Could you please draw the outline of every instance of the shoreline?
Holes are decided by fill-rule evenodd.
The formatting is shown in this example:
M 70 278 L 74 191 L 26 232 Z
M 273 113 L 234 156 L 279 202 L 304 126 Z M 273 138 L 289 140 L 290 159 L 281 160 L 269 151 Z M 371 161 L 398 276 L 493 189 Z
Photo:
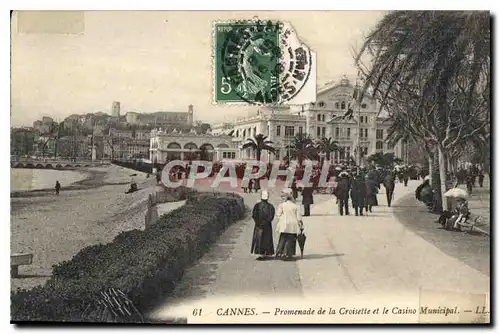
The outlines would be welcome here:
M 64 188 L 60 195 L 56 196 L 53 189 L 19 192 L 11 197 L 10 243 L 11 253 L 32 253 L 34 256 L 32 265 L 20 267 L 19 277 L 11 280 L 11 292 L 18 288 L 29 289 L 45 283 L 52 275 L 52 266 L 70 259 L 82 249 L 88 246 L 112 241 L 119 233 L 135 229 L 144 229 L 145 225 L 144 221 L 149 195 L 157 187 L 155 178 L 146 178 L 145 174 L 117 166 L 86 169 L 87 177 Z M 139 187 L 139 191 L 126 195 L 124 184 L 129 184 L 131 174 L 138 174 L 135 178 Z
M 87 167 L 81 167 L 79 168 L 71 168 L 55 169 L 53 168 L 49 170 L 64 171 L 73 171 L 85 175 L 83 179 L 76 181 L 72 183 L 68 186 L 61 187 L 60 191 L 67 191 L 82 190 L 93 189 L 107 185 L 125 185 L 130 182 L 102 182 L 107 174 L 107 171 L 99 171 L 91 169 Z M 55 192 L 54 188 L 40 188 L 42 189 L 20 190 L 11 191 L 10 196 L 12 198 L 17 198 L 30 197 L 51 194 Z

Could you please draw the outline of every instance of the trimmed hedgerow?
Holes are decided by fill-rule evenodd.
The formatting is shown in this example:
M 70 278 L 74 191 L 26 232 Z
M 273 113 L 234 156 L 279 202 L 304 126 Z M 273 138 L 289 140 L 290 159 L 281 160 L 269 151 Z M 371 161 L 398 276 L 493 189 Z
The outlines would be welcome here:
M 101 291 L 110 288 L 118 289 L 125 293 L 138 309 L 144 311 L 154 306 L 159 299 L 167 295 L 181 278 L 186 268 L 202 255 L 226 227 L 244 216 L 244 208 L 243 199 L 236 195 L 211 194 L 207 196 L 203 194 L 197 194 L 190 197 L 185 205 L 159 218 L 158 222 L 142 231 L 134 230 L 121 233 L 110 243 L 103 245 L 96 245 L 84 248 L 70 260 L 54 266 L 52 278 L 42 287 L 37 287 L 29 291 L 19 290 L 11 295 L 11 321 L 86 321 L 81 317 L 86 308 L 93 303 Z M 203 196 L 201 202 L 199 196 Z

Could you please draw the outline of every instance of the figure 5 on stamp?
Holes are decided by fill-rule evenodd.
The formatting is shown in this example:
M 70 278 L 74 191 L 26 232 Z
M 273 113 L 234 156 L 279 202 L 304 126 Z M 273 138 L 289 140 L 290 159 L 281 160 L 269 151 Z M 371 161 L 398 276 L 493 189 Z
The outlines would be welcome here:
M 311 73 L 315 74 L 315 55 L 305 45 L 300 42 L 293 29 L 288 23 L 254 20 L 244 21 L 218 22 L 214 23 L 214 102 L 228 104 L 240 103 L 272 105 L 286 103 L 298 96 L 306 85 L 311 86 L 304 90 L 307 96 L 301 96 L 299 103 L 315 102 L 316 79 L 309 80 Z

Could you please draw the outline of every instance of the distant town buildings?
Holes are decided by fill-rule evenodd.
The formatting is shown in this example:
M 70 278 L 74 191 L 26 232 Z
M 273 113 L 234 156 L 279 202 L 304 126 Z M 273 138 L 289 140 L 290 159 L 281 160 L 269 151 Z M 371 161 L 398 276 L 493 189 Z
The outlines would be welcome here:
M 175 129 L 182 132 L 188 132 L 193 129 L 201 134 L 211 127 L 207 124 L 199 122 L 195 125 L 193 120 L 194 112 L 194 105 L 189 105 L 186 112 L 179 112 L 161 111 L 149 113 L 128 112 L 122 115 L 120 102 L 113 101 L 111 107 L 111 114 L 101 112 L 82 114 L 72 114 L 59 123 L 50 117 L 44 117 L 40 120 L 34 122 L 32 128 L 17 128 L 11 129 L 11 155 L 22 156 L 30 156 L 72 158 L 90 158 L 94 147 L 97 159 L 120 159 L 147 158 L 150 153 L 150 140 L 151 130 L 156 127 L 161 127 L 167 131 Z
M 208 160 L 244 160 L 255 159 L 255 153 L 252 149 L 242 150 L 242 146 L 251 138 L 258 134 L 264 134 L 274 145 L 276 155 L 264 151 L 262 159 L 266 161 L 281 160 L 289 155 L 288 148 L 295 136 L 302 133 L 316 140 L 323 138 L 332 138 L 341 148 L 330 157 L 334 163 L 344 162 L 356 155 L 359 146 L 362 160 L 375 153 L 394 153 L 397 157 L 407 160 L 407 146 L 400 142 L 393 146 L 386 142 L 390 120 L 379 115 L 376 101 L 366 96 L 354 107 L 354 117 L 345 117 L 355 89 L 352 83 L 345 77 L 336 83 L 332 82 L 318 90 L 315 103 L 297 106 L 281 106 L 273 108 L 262 108 L 253 115 L 228 122 L 213 125 L 193 123 L 194 107 L 189 105 L 186 112 L 157 111 L 150 113 L 142 113 L 131 111 L 122 114 L 120 101 L 113 101 L 110 114 L 101 112 L 78 115 L 70 115 L 58 124 L 49 116 L 33 123 L 33 128 L 13 129 L 11 136 L 11 151 L 13 155 L 57 156 L 70 158 L 77 157 L 90 157 L 94 147 L 97 159 L 108 158 L 121 160 L 139 158 L 148 158 L 152 161 L 162 163 L 168 160 L 183 159 L 198 159 L 202 153 Z

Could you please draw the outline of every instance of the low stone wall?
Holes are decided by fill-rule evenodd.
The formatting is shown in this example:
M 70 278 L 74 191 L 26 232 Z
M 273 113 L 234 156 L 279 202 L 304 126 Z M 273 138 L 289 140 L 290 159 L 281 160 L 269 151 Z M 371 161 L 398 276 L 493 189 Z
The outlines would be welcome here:
M 149 227 L 157 221 L 159 217 L 157 205 L 159 204 L 178 201 L 186 200 L 189 195 L 195 192 L 195 190 L 184 187 L 179 187 L 177 188 L 169 189 L 165 189 L 149 194 L 148 198 L 147 209 L 145 215 L 145 228 Z

